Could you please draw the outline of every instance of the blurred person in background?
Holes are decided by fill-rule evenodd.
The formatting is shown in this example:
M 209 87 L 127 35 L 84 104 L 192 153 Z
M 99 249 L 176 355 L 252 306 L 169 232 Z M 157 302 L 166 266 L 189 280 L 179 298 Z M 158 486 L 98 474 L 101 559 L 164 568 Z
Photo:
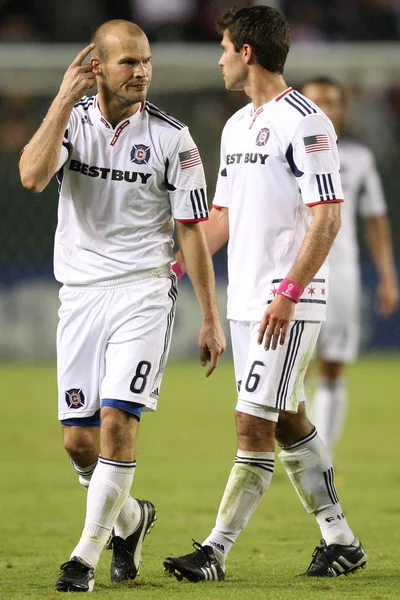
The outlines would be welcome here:
M 329 40 L 329 33 L 324 30 L 324 6 L 312 0 L 302 0 L 294 2 L 289 1 L 285 3 L 285 7 L 291 27 L 291 38 L 293 42 L 308 43 L 316 43 Z
M 2 19 L 0 11 L 0 42 L 9 43 L 21 43 L 38 42 L 43 41 L 44 37 L 36 28 L 28 13 L 6 13 Z
M 353 18 L 347 20 L 343 20 L 343 26 L 346 37 L 349 41 L 394 41 L 400 39 L 399 16 L 399 4 L 397 0 L 396 5 L 393 1 L 387 0 L 352 0 L 352 4 L 354 5 Z
M 398 0 L 327 0 L 323 2 L 317 2 L 313 0 L 281 0 L 281 8 L 285 13 L 293 31 L 293 40 L 306 42 L 331 41 L 391 41 L 400 39 L 399 13 L 400 9 Z
M 344 89 L 335 81 L 326 76 L 308 80 L 302 87 L 302 93 L 320 107 L 331 120 L 339 138 L 338 145 L 341 176 L 345 201 L 342 208 L 341 228 L 329 252 L 329 298 L 326 321 L 322 326 L 317 346 L 321 375 L 315 393 L 310 417 L 332 457 L 335 448 L 343 432 L 348 408 L 348 389 L 344 374 L 346 364 L 355 360 L 358 354 L 360 333 L 361 287 L 357 230 L 357 215 L 362 218 L 367 242 L 378 276 L 378 284 L 376 292 L 376 311 L 381 318 L 389 318 L 399 305 L 399 293 L 391 240 L 390 227 L 381 181 L 377 171 L 373 154 L 367 147 L 345 136 L 345 121 L 346 101 Z
M 193 26 L 196 21 L 196 13 L 197 5 L 196 0 L 167 0 L 153 0 L 149 3 L 148 0 L 130 0 L 126 5 L 130 6 L 133 19 L 144 27 L 151 40 L 164 41 L 178 41 L 182 39 L 187 39 Z
M 200 222 L 208 218 L 204 172 L 199 153 L 187 127 L 146 100 L 152 74 L 150 45 L 144 32 L 132 22 L 115 20 L 106 22 L 97 29 L 90 45 L 81 51 L 69 67 L 45 119 L 23 152 L 20 163 L 22 185 L 35 192 L 42 192 L 56 172 L 60 187 L 58 222 L 55 241 L 54 263 L 56 279 L 61 282 L 57 353 L 59 419 L 63 426 L 64 444 L 80 482 L 88 490 L 85 525 L 80 540 L 62 570 L 56 585 L 58 591 L 91 592 L 94 586 L 94 573 L 101 553 L 110 535 L 113 552 L 111 567 L 111 583 L 135 578 L 140 567 L 143 538 L 154 522 L 156 510 L 152 502 L 137 500 L 129 495 L 136 467 L 135 454 L 136 433 L 143 410 L 155 411 L 170 344 L 177 294 L 176 277 L 171 270 L 174 220 L 187 267 L 202 310 L 203 321 L 199 338 L 201 364 L 210 363 L 206 376 L 213 372 L 225 347 L 225 339 L 219 320 L 212 263 Z M 82 96 L 97 82 L 98 94 L 92 97 Z M 91 52 L 90 64 L 82 63 Z
M 228 120 L 222 133 L 219 176 L 209 221 L 203 225 L 210 251 L 213 255 L 228 241 L 228 317 L 230 324 L 236 383 L 238 392 L 236 405 L 237 451 L 213 529 L 202 544 L 194 542 L 195 551 L 184 556 L 165 558 L 164 567 L 171 575 L 194 582 L 224 579 L 228 554 L 271 485 L 275 462 L 275 442 L 280 445 L 279 457 L 306 511 L 314 516 L 321 533 L 321 544 L 314 550 L 310 566 L 301 575 L 307 577 L 335 577 L 355 571 L 366 564 L 368 556 L 347 522 L 336 492 L 332 461 L 314 426 L 307 418 L 305 408 L 304 377 L 325 317 L 328 294 L 326 257 L 340 226 L 340 207 L 343 199 L 335 131 L 327 116 L 314 104 L 285 83 L 283 70 L 290 44 L 289 28 L 282 14 L 272 7 L 264 5 L 225 11 L 217 21 L 217 30 L 222 36 L 222 55 L 219 61 L 227 89 L 244 91 L 251 101 Z M 178 262 L 185 263 L 177 252 Z

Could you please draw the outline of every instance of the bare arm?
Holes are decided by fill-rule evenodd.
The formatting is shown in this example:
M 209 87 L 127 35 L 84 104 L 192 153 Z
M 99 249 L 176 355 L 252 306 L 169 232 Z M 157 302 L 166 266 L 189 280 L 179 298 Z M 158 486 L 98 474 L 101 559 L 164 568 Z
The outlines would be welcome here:
M 380 216 L 368 217 L 364 219 L 364 225 L 367 243 L 379 276 L 379 282 L 377 290 L 377 308 L 378 314 L 382 317 L 389 317 L 397 308 L 399 301 L 399 294 L 397 277 L 392 248 L 390 226 L 385 214 Z
M 203 322 L 199 338 L 201 365 L 205 366 L 209 360 L 211 364 L 205 376 L 209 376 L 217 366 L 219 358 L 225 349 L 226 341 L 220 322 L 215 290 L 215 278 L 211 258 L 208 250 L 205 235 L 201 223 L 182 223 L 177 220 L 177 235 L 184 262 L 200 305 L 203 317 Z
M 229 236 L 228 213 L 228 209 L 224 208 L 218 209 L 212 208 L 210 212 L 209 219 L 206 221 L 202 222 L 202 226 L 205 236 L 208 249 L 211 255 L 215 254 L 228 240 Z M 186 272 L 185 262 L 181 251 L 176 252 L 176 258 L 183 272 Z
M 67 127 L 72 108 L 76 102 L 95 82 L 95 77 L 90 64 L 82 66 L 82 62 L 94 47 L 93 43 L 81 51 L 66 71 L 60 89 L 49 110 L 46 117 L 24 151 L 19 164 L 21 180 L 24 187 L 35 192 L 41 192 L 48 185 L 56 170 L 59 161 L 64 133 Z
M 319 204 L 310 208 L 313 215 L 313 220 L 304 239 L 295 262 L 288 274 L 287 277 L 298 283 L 304 288 L 308 285 L 314 276 L 321 267 L 327 256 L 334 240 L 340 228 L 340 213 L 341 207 L 340 203 L 331 203 L 327 204 Z
M 328 204 L 318 204 L 310 209 L 314 217 L 301 246 L 295 262 L 286 277 L 305 288 L 320 268 L 327 256 L 340 227 L 340 203 L 330 203 Z M 295 309 L 295 303 L 291 300 L 282 295 L 278 294 L 266 310 L 261 321 L 258 336 L 258 343 L 261 344 L 265 334 L 264 346 L 267 350 L 271 347 L 274 351 L 279 343 L 284 344 L 290 323 L 292 321 Z

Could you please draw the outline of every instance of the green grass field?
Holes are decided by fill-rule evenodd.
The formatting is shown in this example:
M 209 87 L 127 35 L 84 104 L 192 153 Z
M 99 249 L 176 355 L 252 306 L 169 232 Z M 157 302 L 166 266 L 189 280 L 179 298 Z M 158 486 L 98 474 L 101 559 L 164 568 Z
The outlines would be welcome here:
M 171 579 L 163 573 L 162 561 L 167 555 L 190 552 L 192 537 L 201 542 L 212 526 L 235 452 L 234 419 L 235 390 L 231 362 L 227 358 L 208 381 L 198 364 L 173 362 L 167 367 L 157 414 L 143 415 L 137 453 L 138 466 L 133 491 L 136 496 L 152 500 L 158 508 L 158 522 L 144 542 L 142 573 L 128 586 L 110 587 L 108 574 L 111 552 L 104 552 L 96 575 L 95 598 L 135 598 L 168 600 L 261 599 L 387 600 L 400 598 L 400 478 L 398 444 L 399 400 L 399 357 L 365 358 L 349 370 L 351 405 L 347 429 L 336 457 L 339 496 L 351 526 L 362 541 L 369 555 L 368 567 L 353 576 L 329 580 L 296 579 L 294 575 L 307 569 L 313 549 L 319 542 L 319 531 L 312 516 L 306 514 L 278 460 L 271 488 L 230 554 L 226 581 L 219 583 L 192 584 Z M 67 559 L 80 534 L 85 506 L 85 492 L 79 485 L 61 444 L 60 429 L 56 419 L 55 366 L 3 365 L 0 369 L 1 400 L 0 543 L 0 599 L 52 599 L 60 596 L 54 590 L 59 565 Z

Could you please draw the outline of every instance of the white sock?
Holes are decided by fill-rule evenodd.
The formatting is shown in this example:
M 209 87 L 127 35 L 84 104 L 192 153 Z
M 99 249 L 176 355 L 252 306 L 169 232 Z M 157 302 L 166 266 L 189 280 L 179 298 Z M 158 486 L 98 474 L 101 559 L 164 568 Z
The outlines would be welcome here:
M 121 509 L 114 526 L 115 535 L 125 539 L 135 531 L 139 525 L 141 518 L 141 509 L 139 504 L 136 499 L 131 496 L 128 496 Z
M 289 446 L 282 448 L 279 457 L 285 468 L 287 473 L 307 512 L 314 514 L 321 531 L 322 536 L 328 545 L 333 543 L 344 544 L 350 544 L 355 537 L 346 520 L 339 502 L 334 482 L 334 474 L 332 462 L 326 448 L 319 437 L 316 428 L 305 438 Z
M 141 510 L 137 500 L 130 496 L 128 496 L 118 516 L 114 526 L 115 535 L 125 539 L 135 531 L 140 523 L 141 515 Z M 83 468 L 79 467 L 71 460 L 72 465 L 74 469 L 79 476 L 79 482 L 87 491 L 96 466 L 97 462 L 92 465 Z
M 79 483 L 87 490 L 88 490 L 91 479 L 95 469 L 97 465 L 97 461 L 91 465 L 84 467 L 79 467 L 71 458 L 71 463 L 75 471 L 79 477 Z
M 219 509 L 215 526 L 211 533 L 201 545 L 211 545 L 219 562 L 224 565 L 228 554 L 239 533 L 244 529 L 268 488 L 272 479 L 274 467 L 274 452 L 247 452 L 238 450 L 225 490 Z
M 325 445 L 330 455 L 332 456 L 337 443 L 342 434 L 347 414 L 348 407 L 347 396 L 347 384 L 345 379 L 331 380 L 321 378 L 314 394 L 314 400 L 311 411 L 311 420 L 316 427 L 320 437 Z
M 320 528 L 322 538 L 324 539 L 327 545 L 332 544 L 337 544 L 348 545 L 352 543 L 355 537 L 349 526 L 339 503 L 336 503 L 330 507 L 322 510 L 315 513 L 316 520 Z
M 71 558 L 75 556 L 94 568 L 96 567 L 101 553 L 124 503 L 128 496 L 132 483 L 136 466 L 136 462 L 115 461 L 99 456 L 99 460 L 91 479 L 88 491 L 85 525 L 79 542 L 71 554 Z

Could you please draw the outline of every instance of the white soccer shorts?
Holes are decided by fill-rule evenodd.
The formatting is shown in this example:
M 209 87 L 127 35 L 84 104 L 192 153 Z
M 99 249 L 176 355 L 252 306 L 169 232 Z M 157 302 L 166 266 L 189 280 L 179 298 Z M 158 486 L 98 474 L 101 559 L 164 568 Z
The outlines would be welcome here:
M 290 325 L 287 337 L 283 346 L 279 345 L 275 351 L 271 349 L 267 351 L 257 341 L 259 322 L 246 322 L 230 321 L 234 365 L 238 391 L 238 399 L 236 410 L 272 421 L 277 421 L 281 410 L 296 413 L 300 402 L 305 400 L 303 382 L 307 368 L 315 347 L 320 329 L 321 323 L 309 321 L 293 321 Z
M 107 398 L 133 402 L 144 405 L 144 410 L 156 410 L 163 372 L 169 351 L 177 294 L 176 276 L 167 268 L 157 269 L 133 276 L 86 286 L 63 286 L 60 291 L 59 323 L 57 333 L 57 360 L 59 420 L 91 417 L 101 406 L 101 400 Z
M 356 359 L 358 354 L 360 334 L 360 285 L 357 270 L 353 269 L 349 270 L 331 267 L 330 272 L 329 301 L 328 299 L 326 320 L 322 325 L 317 345 L 317 353 L 320 358 L 328 362 L 349 363 Z

